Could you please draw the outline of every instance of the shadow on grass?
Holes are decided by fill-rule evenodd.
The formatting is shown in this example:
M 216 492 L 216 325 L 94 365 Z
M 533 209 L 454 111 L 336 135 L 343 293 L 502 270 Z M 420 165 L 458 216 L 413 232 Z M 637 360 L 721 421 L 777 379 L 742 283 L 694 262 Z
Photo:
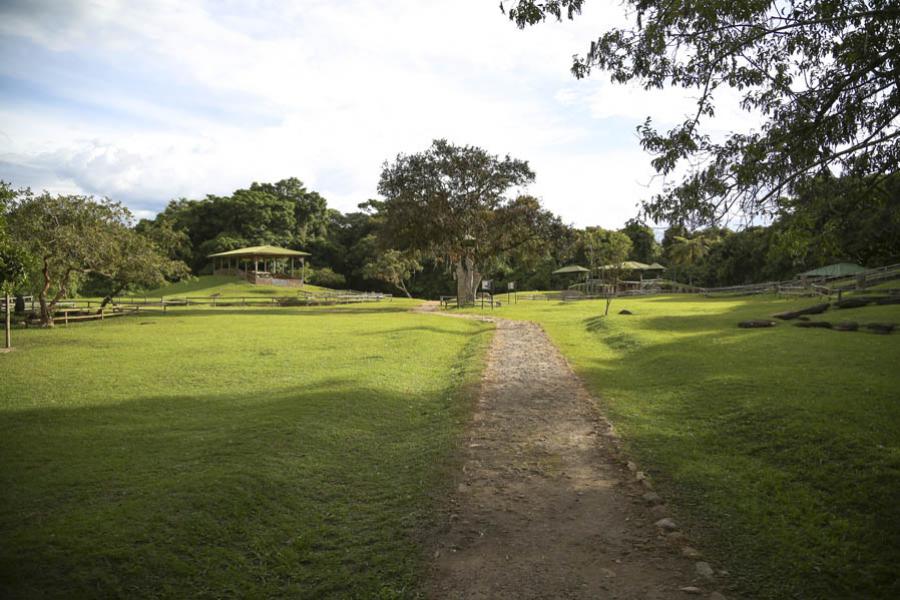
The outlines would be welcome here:
M 360 387 L 351 381 L 334 380 L 260 395 L 137 397 L 117 405 L 79 408 L 43 408 L 0 414 L 0 538 L 0 593 L 5 597 L 366 597 L 410 594 L 421 559 L 415 539 L 428 524 L 435 489 L 467 408 L 448 393 L 429 396 Z
M 385 314 L 410 312 L 411 307 L 395 306 L 397 307 L 385 306 L 368 308 L 346 305 L 337 305 L 335 306 L 321 306 L 255 307 L 205 307 L 169 309 L 164 313 L 153 311 L 152 316 L 211 316 L 234 315 L 266 315 L 289 316 L 315 316 L 325 314 L 340 314 L 344 315 L 357 314 Z
M 379 337 L 387 335 L 411 332 L 428 332 L 458 336 L 467 337 L 484 333 L 493 329 L 492 325 L 488 322 L 472 321 L 481 325 L 477 332 L 462 330 L 445 329 L 437 326 L 423 325 L 396 328 L 388 330 L 374 331 L 358 334 L 364 336 L 375 336 Z
M 785 324 L 770 330 L 739 330 L 735 324 L 757 309 L 742 304 L 718 315 L 649 316 L 612 325 L 594 317 L 581 322 L 602 343 L 622 352 L 613 358 L 589 360 L 578 372 L 600 392 L 605 404 L 630 445 L 668 494 L 672 494 L 681 513 L 718 553 L 749 598 L 822 597 L 894 598 L 900 594 L 895 565 L 900 563 L 900 436 L 895 373 L 888 365 L 900 356 L 893 340 L 869 336 L 802 330 Z M 639 337 L 661 330 L 695 334 L 674 341 L 622 347 L 617 336 L 630 335 L 629 329 Z

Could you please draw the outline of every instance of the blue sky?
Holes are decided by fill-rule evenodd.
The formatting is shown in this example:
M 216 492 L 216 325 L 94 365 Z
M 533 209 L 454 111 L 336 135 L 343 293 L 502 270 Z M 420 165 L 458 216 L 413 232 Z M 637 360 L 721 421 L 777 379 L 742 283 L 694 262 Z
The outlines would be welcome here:
M 618 3 L 595 0 L 579 20 L 518 31 L 500 12 L 496 0 L 326 0 L 235 2 L 4 1 L 0 3 L 0 176 L 17 186 L 107 196 L 123 201 L 139 216 L 149 216 L 173 198 L 226 193 L 254 182 L 296 176 L 345 212 L 375 195 L 381 164 L 399 154 L 420 151 L 438 136 L 530 161 L 538 179 L 528 190 L 571 224 L 617 227 L 636 214 L 636 205 L 660 186 L 638 144 L 634 128 L 650 114 L 662 126 L 674 124 L 691 110 L 691 91 L 648 91 L 611 85 L 603 74 L 578 82 L 568 72 L 572 55 L 584 50 L 592 37 L 625 17 Z M 740 125 L 747 117 L 725 109 L 715 124 L 724 130 Z

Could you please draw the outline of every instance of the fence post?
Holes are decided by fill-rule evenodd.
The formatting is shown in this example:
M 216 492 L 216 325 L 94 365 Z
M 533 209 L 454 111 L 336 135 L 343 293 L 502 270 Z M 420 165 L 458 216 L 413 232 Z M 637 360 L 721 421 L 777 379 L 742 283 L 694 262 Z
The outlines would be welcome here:
M 64 314 L 64 326 L 67 327 L 68 325 L 68 311 L 65 311 Z
M 104 318 L 104 309 L 101 309 L 100 312 L 100 320 L 102 321 Z

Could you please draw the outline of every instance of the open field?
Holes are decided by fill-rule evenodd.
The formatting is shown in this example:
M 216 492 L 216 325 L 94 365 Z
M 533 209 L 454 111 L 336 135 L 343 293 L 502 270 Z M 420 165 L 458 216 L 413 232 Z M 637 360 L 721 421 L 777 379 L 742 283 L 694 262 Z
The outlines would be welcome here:
M 164 297 L 169 299 L 188 296 L 210 296 L 216 294 L 223 296 L 283 296 L 296 295 L 301 288 L 294 288 L 270 285 L 255 285 L 234 276 L 212 275 L 198 276 L 193 280 L 175 283 L 153 290 L 147 291 L 146 296 L 156 298 Z M 327 291 L 327 288 L 307 284 L 301 290 L 308 292 L 318 292 Z
M 540 322 L 591 389 L 601 398 L 602 410 L 610 416 L 632 452 L 674 505 L 677 520 L 685 522 L 714 562 L 718 560 L 748 597 L 779 598 L 897 597 L 900 593 L 897 570 L 900 556 L 900 336 L 801 329 L 782 322 L 775 329 L 743 330 L 736 327 L 738 320 L 766 317 L 781 310 L 810 305 L 814 300 L 777 300 L 770 297 L 714 299 L 686 296 L 616 299 L 608 317 L 602 318 L 604 301 L 569 302 L 521 301 L 486 313 Z M 826 312 L 813 320 L 900 321 L 900 306 L 884 306 Z M 633 316 L 617 315 L 623 307 L 635 312 Z
M 411 594 L 420 581 L 423 556 L 420 541 L 430 528 L 436 496 L 443 494 L 455 442 L 470 408 L 462 386 L 476 377 L 491 329 L 485 324 L 408 313 L 411 302 L 333 308 L 187 309 L 47 330 L 16 331 L 16 352 L 0 356 L 0 597 L 397 597 Z

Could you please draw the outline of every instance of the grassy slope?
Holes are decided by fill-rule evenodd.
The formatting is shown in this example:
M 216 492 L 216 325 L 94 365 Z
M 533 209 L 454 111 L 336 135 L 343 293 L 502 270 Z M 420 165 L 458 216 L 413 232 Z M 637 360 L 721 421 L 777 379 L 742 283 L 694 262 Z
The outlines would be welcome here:
M 615 300 L 609 317 L 601 318 L 603 302 L 523 302 L 497 310 L 496 315 L 539 321 L 601 400 L 632 450 L 676 503 L 679 518 L 689 521 L 713 552 L 711 558 L 724 560 L 734 579 L 750 597 L 898 597 L 897 566 L 900 560 L 900 336 L 799 329 L 786 324 L 767 330 L 740 330 L 736 322 L 815 302 L 768 299 L 703 299 L 689 296 Z M 900 322 L 900 306 L 833 311 L 814 319 Z M 623 307 L 635 311 L 634 317 L 615 314 Z
M 201 276 L 192 280 L 172 284 L 146 292 L 147 297 L 160 297 L 207 296 L 217 294 L 224 296 L 284 296 L 295 295 L 299 289 L 280 286 L 250 284 L 245 280 L 231 276 Z M 302 289 L 306 291 L 322 291 L 326 289 L 312 285 L 305 285 Z
M 414 588 L 422 565 L 422 549 L 415 542 L 428 527 L 433 503 L 449 480 L 443 472 L 470 406 L 457 394 L 462 381 L 473 381 L 490 334 L 484 324 L 403 312 L 408 302 L 325 309 L 188 310 L 83 324 L 64 329 L 16 331 L 16 352 L 0 356 L 0 597 L 391 597 L 408 595 Z

